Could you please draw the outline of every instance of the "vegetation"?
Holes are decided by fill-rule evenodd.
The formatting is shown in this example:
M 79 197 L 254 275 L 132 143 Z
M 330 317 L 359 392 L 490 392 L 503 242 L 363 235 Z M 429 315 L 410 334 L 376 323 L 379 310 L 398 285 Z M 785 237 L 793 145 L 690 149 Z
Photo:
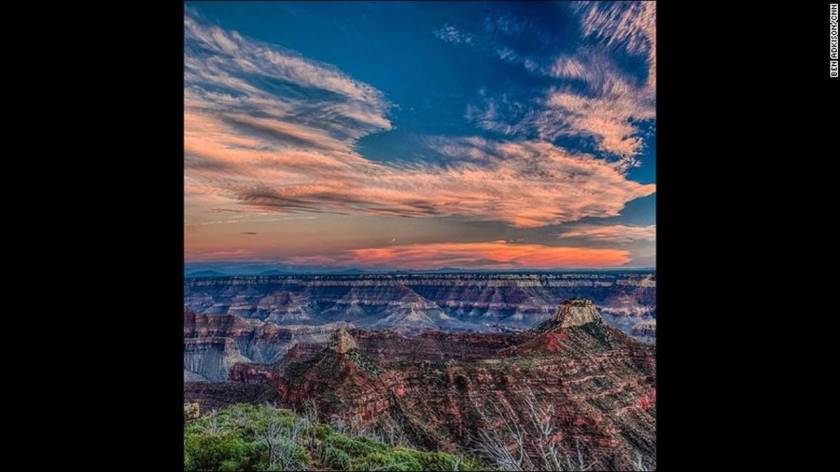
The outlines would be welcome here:
M 541 404 L 531 389 L 527 386 L 519 393 L 525 407 L 524 415 L 517 415 L 509 405 L 493 405 L 496 415 L 488 415 L 479 408 L 478 412 L 481 419 L 487 426 L 478 430 L 477 452 L 493 465 L 494 469 L 505 471 L 590 471 L 596 463 L 588 461 L 578 441 L 574 441 L 574 451 L 564 447 L 556 440 L 558 431 L 554 423 L 554 406 Z M 651 470 L 641 452 L 636 451 L 636 457 L 632 464 L 633 470 L 640 471 Z M 493 427 L 489 426 L 500 422 L 502 427 Z M 495 421 L 490 417 L 496 418 L 500 421 Z
M 348 357 L 350 357 L 356 365 L 370 373 L 374 375 L 379 375 L 379 369 L 374 361 L 370 359 L 357 349 L 352 349 L 347 352 Z
M 549 407 L 540 407 L 531 389 L 525 388 L 522 397 L 526 408 L 525 417 L 517 421 L 517 415 L 506 407 L 494 406 L 502 427 L 490 426 L 494 421 L 479 410 L 480 419 L 487 427 L 479 429 L 475 452 L 483 459 L 463 458 L 450 453 L 422 451 L 411 448 L 402 433 L 402 425 L 381 425 L 379 430 L 366 429 L 356 422 L 344 423 L 338 420 L 329 425 L 319 423 L 314 403 L 308 404 L 300 414 L 268 405 L 237 404 L 204 416 L 199 415 L 197 404 L 185 404 L 185 470 L 252 471 L 324 470 L 351 471 L 458 471 L 495 470 L 521 471 L 526 470 L 590 471 L 594 463 L 588 462 L 577 441 L 573 450 L 564 449 L 553 440 L 556 432 Z M 638 452 L 632 470 L 652 470 L 644 457 Z
M 463 471 L 487 469 L 475 460 L 462 458 L 448 453 L 420 451 L 362 436 L 355 436 L 335 427 L 317 423 L 315 412 L 308 408 L 301 417 L 290 411 L 262 405 L 237 404 L 203 417 L 189 420 L 185 428 L 185 470 L 254 471 L 316 470 Z

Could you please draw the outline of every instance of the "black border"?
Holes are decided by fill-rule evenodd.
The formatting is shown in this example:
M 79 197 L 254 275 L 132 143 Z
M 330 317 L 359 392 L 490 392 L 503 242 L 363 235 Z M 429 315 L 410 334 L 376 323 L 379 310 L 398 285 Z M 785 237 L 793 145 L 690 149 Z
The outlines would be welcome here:
M 177 14 L 178 34 L 177 51 L 173 51 L 173 56 L 177 53 L 177 60 L 173 57 L 172 60 L 178 65 L 180 72 L 177 94 L 179 98 L 179 114 L 173 118 L 178 124 L 174 127 L 178 133 L 177 137 L 179 154 L 181 158 L 179 165 L 179 172 L 175 174 L 173 185 L 177 185 L 180 201 L 174 218 L 177 222 L 179 230 L 177 233 L 180 244 L 176 266 L 179 274 L 177 290 L 173 291 L 177 294 L 177 300 L 173 300 L 173 308 L 177 308 L 176 314 L 182 315 L 184 307 L 184 273 L 185 263 L 184 259 L 185 249 L 184 211 L 185 213 L 184 180 L 185 173 L 184 164 L 184 54 L 184 17 L 185 3 L 181 2 L 176 10 Z M 177 333 L 177 340 L 179 360 L 176 364 L 178 372 L 173 371 L 173 375 L 177 375 L 177 384 L 179 389 L 177 410 L 180 417 L 181 425 L 179 439 L 175 454 L 179 457 L 178 470 L 184 470 L 184 446 L 183 442 L 185 422 L 183 414 L 184 392 L 184 351 L 183 316 L 176 316 L 177 323 L 173 322 L 173 328 L 178 327 L 172 331 Z
M 772 158 L 776 139 L 803 124 L 804 140 L 836 139 L 839 80 L 828 79 L 828 2 L 809 2 L 782 6 L 765 2 L 736 5 L 663 2 L 657 4 L 658 87 L 657 94 L 657 461 L 660 469 L 688 464 L 728 468 L 781 458 L 765 443 L 750 451 L 745 438 L 756 435 L 815 436 L 814 432 L 759 422 L 777 410 L 803 404 L 790 399 L 767 407 L 757 402 L 775 391 L 779 382 L 797 378 L 796 368 L 767 365 L 766 355 L 780 351 L 780 344 L 789 342 L 787 324 L 759 335 L 751 317 L 778 315 L 778 310 L 759 311 L 753 306 L 758 294 L 775 303 L 781 294 L 741 287 L 745 271 L 764 276 L 756 241 L 739 233 L 779 218 L 778 212 L 750 213 L 765 197 L 755 185 L 767 182 L 770 194 L 794 195 L 788 183 L 801 177 L 807 186 L 818 182 L 805 162 L 831 159 L 833 154 L 811 150 L 790 155 L 780 164 Z M 90 343 L 96 345 L 73 365 L 102 383 L 95 387 L 73 377 L 50 385 L 50 392 L 78 391 L 92 400 L 86 410 L 101 413 L 104 427 L 96 433 L 110 443 L 91 451 L 103 465 L 130 465 L 154 470 L 183 467 L 183 159 L 183 2 L 176 0 L 154 10 L 151 6 L 127 5 L 121 12 L 114 4 L 100 20 L 112 30 L 85 43 L 107 66 L 103 71 L 89 74 L 105 110 L 112 111 L 116 96 L 129 115 L 144 110 L 129 126 L 114 124 L 109 151 L 133 148 L 135 161 L 110 152 L 98 166 L 106 174 L 96 179 L 135 179 L 134 186 L 119 197 L 133 202 L 132 210 L 117 208 L 101 233 L 120 240 L 107 248 L 92 277 L 113 284 L 93 291 L 88 279 L 79 289 L 84 303 L 98 303 L 101 292 L 108 292 L 105 313 L 91 324 L 105 325 Z M 787 115 L 776 106 L 785 99 L 834 113 L 827 119 L 809 111 Z M 775 382 L 756 393 L 749 389 L 761 367 L 771 370 Z M 690 319 L 711 315 L 726 325 L 721 330 L 701 331 Z M 783 128 L 750 129 L 749 122 L 783 120 Z M 66 351 L 50 359 L 51 365 L 76 352 L 79 341 L 74 337 Z M 756 175 L 755 167 L 778 167 L 783 175 Z M 117 75 L 110 65 L 114 56 L 127 62 Z M 104 134 L 87 121 L 83 136 Z M 93 193 L 89 199 L 97 205 L 111 198 Z M 804 207 L 825 196 L 809 193 Z M 59 407 L 82 409 L 69 400 Z M 763 338 L 770 345 L 757 347 L 752 343 Z M 112 344 L 103 355 L 102 339 Z M 113 220 L 119 220 L 121 232 L 114 231 Z M 772 144 L 759 149 L 759 140 Z

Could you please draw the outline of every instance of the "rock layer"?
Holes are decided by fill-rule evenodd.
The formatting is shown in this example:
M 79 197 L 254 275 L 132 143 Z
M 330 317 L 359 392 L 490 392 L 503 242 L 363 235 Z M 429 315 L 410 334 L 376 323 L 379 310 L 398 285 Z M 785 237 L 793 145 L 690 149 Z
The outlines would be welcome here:
M 591 299 L 606 316 L 607 322 L 632 336 L 633 324 L 639 320 L 655 320 L 655 274 L 650 271 L 511 274 L 422 274 L 259 276 L 192 278 L 185 280 L 185 304 L 192 312 L 216 315 L 234 315 L 245 320 L 257 320 L 282 325 L 319 325 L 344 320 L 364 329 L 387 330 L 407 334 L 428 330 L 492 332 L 527 329 L 552 317 L 558 304 L 568 299 L 581 298 Z M 649 336 L 638 338 L 648 340 Z

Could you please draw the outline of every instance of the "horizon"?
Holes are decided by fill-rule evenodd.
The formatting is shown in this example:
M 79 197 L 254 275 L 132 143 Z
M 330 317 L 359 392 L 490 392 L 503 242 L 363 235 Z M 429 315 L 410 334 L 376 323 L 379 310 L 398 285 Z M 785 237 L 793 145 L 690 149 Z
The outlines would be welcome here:
M 459 272 L 534 272 L 656 270 L 656 82 L 655 3 L 570 3 L 448 2 L 434 5 L 418 3 L 199 3 L 186 4 L 184 22 L 184 273 L 262 267 L 306 274 L 357 271 L 366 273 Z
M 313 268 L 298 269 L 259 263 L 247 268 L 242 268 L 236 265 L 232 268 L 225 262 L 207 263 L 207 267 L 184 267 L 184 278 L 223 277 L 297 276 L 355 276 L 378 275 L 399 275 L 435 274 L 456 275 L 483 274 L 558 274 L 586 272 L 590 273 L 629 272 L 656 272 L 656 267 L 631 266 L 623 267 L 591 268 L 562 268 L 540 269 L 528 268 L 506 269 L 470 269 L 454 267 L 442 267 L 435 269 L 402 269 L 390 268 L 367 269 L 355 267 Z

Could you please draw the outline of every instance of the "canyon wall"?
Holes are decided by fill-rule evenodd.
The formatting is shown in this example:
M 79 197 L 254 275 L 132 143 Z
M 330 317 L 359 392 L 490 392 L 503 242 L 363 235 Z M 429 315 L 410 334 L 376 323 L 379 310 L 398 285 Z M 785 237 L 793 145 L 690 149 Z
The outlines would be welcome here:
M 551 317 L 557 305 L 566 299 L 583 298 L 592 300 L 608 323 L 633 337 L 637 323 L 644 321 L 647 327 L 637 339 L 647 342 L 654 342 L 656 313 L 654 272 L 632 271 L 628 272 L 604 272 L 517 274 L 460 274 L 277 276 L 248 276 L 187 279 L 185 283 L 185 304 L 192 312 L 217 315 L 234 315 L 246 320 L 258 320 L 280 325 L 319 325 L 342 321 L 370 330 L 390 330 L 405 334 L 426 330 L 496 332 L 527 329 Z

